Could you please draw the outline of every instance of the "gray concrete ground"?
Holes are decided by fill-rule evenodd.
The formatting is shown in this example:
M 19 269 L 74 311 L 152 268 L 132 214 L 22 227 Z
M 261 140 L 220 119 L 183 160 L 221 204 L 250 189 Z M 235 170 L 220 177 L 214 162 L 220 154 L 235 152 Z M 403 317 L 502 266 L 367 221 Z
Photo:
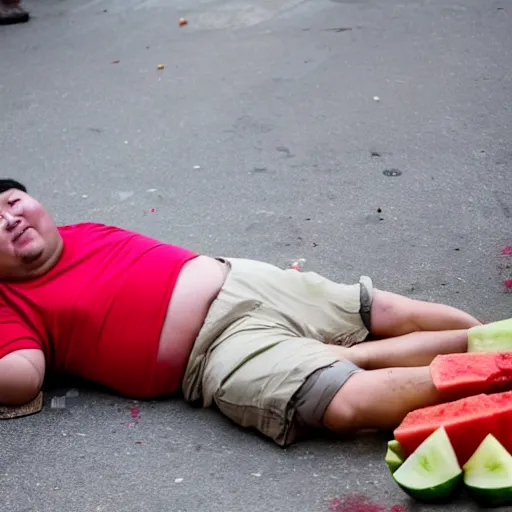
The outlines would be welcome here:
M 501 256 L 502 248 L 512 244 L 512 127 L 511 118 L 512 4 L 506 0 L 259 0 L 27 0 L 33 19 L 26 26 L 0 27 L 0 174 L 27 181 L 31 191 L 48 205 L 61 223 L 90 220 L 117 224 L 207 253 L 259 258 L 284 266 L 303 256 L 308 267 L 340 281 L 354 281 L 363 272 L 373 277 L 377 286 L 424 299 L 446 301 L 489 321 L 511 316 L 512 298 L 503 282 L 511 276 L 512 256 Z M 385 512 L 398 503 L 411 512 L 437 510 L 412 504 L 392 482 L 383 463 L 385 436 L 362 436 L 352 440 L 316 439 L 282 450 L 250 432 L 241 431 L 212 411 L 193 410 L 179 400 L 136 404 L 86 387 L 62 409 L 50 408 L 51 397 L 64 395 L 68 388 L 61 384 L 47 393 L 45 410 L 36 416 L 0 423 L 0 494 L 2 511 L 144 512 L 181 511 Z M 361 493 L 383 508 L 360 507 L 341 501 Z M 463 498 L 442 510 L 474 510 Z M 185 28 L 177 25 L 182 15 L 190 22 Z M 140 408 L 140 418 L 131 418 L 130 410 Z

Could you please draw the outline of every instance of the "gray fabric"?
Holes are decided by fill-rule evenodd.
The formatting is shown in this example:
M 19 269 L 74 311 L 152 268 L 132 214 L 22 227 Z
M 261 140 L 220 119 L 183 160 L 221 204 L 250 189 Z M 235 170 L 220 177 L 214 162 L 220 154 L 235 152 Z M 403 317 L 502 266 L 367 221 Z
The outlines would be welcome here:
M 373 289 L 372 283 L 371 279 L 363 275 L 360 279 L 360 284 L 361 288 L 360 295 L 360 312 L 361 318 L 366 328 L 371 334 L 371 312 Z
M 316 429 L 323 428 L 323 417 L 328 406 L 339 390 L 354 373 L 364 371 L 348 360 L 343 360 L 335 363 L 325 368 L 320 369 L 311 374 L 295 396 L 295 402 L 296 420 L 302 430 L 304 427 Z

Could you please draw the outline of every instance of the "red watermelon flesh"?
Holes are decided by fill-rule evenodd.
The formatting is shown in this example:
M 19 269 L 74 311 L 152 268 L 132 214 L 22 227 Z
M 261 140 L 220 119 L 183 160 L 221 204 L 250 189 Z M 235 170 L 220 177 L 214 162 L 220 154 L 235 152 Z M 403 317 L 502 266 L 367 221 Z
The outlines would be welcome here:
M 445 397 L 458 398 L 481 393 L 504 391 L 512 389 L 512 353 L 461 353 L 457 354 L 439 355 L 430 363 L 430 370 L 434 385 Z
M 495 354 L 496 363 L 498 367 L 502 373 L 512 374 L 512 352 L 506 352 L 500 353 Z
M 465 464 L 486 436 L 491 433 L 504 445 L 506 449 L 512 452 L 512 433 L 510 433 L 512 422 L 512 392 L 506 392 L 492 395 L 481 394 L 455 401 L 415 410 L 409 413 L 394 432 L 395 437 L 409 456 L 431 434 L 440 427 L 444 426 L 458 459 L 461 465 Z
M 492 402 L 497 412 L 499 427 L 499 437 L 496 437 L 511 454 L 512 452 L 512 392 L 507 392 L 503 393 L 499 393 L 488 396 Z

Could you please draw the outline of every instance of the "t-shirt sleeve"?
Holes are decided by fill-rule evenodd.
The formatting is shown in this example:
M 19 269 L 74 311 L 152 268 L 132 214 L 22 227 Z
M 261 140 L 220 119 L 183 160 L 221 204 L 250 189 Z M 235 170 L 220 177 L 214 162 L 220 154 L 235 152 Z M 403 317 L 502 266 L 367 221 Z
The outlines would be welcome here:
M 13 351 L 25 349 L 38 349 L 43 350 L 43 345 L 37 334 L 23 320 L 18 314 L 5 305 L 0 305 L 0 359 Z

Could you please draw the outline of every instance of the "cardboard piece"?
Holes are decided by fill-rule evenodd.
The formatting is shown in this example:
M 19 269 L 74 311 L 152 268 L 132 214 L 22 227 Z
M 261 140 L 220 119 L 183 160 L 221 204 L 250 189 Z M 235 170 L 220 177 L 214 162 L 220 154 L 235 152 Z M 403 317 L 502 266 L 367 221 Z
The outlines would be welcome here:
M 12 419 L 25 416 L 31 415 L 37 413 L 41 411 L 43 406 L 43 394 L 44 393 L 40 392 L 37 397 L 30 402 L 21 406 L 0 406 L 0 420 L 8 419 Z

